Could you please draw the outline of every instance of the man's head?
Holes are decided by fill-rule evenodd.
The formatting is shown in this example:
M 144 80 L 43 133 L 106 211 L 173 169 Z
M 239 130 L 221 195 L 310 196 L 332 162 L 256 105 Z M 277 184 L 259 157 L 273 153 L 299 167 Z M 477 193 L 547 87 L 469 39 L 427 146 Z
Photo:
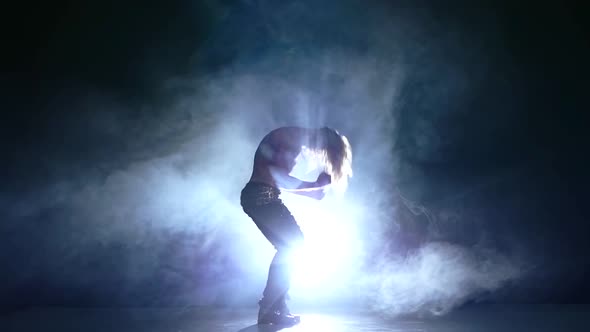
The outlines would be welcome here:
M 320 129 L 323 145 L 323 149 L 325 167 L 325 171 L 332 176 L 332 183 L 337 189 L 345 190 L 348 180 L 348 178 L 352 176 L 352 154 L 351 147 L 346 137 L 338 133 L 334 128 L 324 127 Z

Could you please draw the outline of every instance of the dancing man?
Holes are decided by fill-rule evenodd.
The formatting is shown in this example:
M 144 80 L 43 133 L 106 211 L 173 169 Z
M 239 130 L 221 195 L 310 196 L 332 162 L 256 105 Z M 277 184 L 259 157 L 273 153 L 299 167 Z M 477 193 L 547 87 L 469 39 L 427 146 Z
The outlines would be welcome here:
M 345 188 L 348 178 L 352 176 L 351 161 L 351 149 L 347 138 L 333 129 L 325 127 L 317 129 L 294 127 L 281 127 L 270 132 L 262 139 L 255 153 L 252 176 L 241 193 L 241 204 L 245 212 L 254 222 L 264 235 L 275 247 L 276 253 L 270 265 L 266 286 L 259 304 L 258 324 L 293 325 L 299 323 L 299 316 L 292 315 L 286 305 L 287 293 L 290 286 L 290 258 L 292 250 L 299 246 L 303 240 L 303 235 L 296 221 L 279 197 L 282 190 L 320 200 L 325 196 L 324 188 L 330 185 L 341 189 Z M 314 183 L 303 181 L 290 175 L 296 163 L 296 159 L 303 149 L 318 159 L 323 167 L 323 171 Z

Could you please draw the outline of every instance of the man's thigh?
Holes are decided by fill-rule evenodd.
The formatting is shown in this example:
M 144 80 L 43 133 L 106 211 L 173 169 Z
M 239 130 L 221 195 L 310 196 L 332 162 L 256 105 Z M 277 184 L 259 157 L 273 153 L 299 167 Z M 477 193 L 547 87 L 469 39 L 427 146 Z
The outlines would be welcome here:
M 268 240 L 277 248 L 293 248 L 299 245 L 303 239 L 303 235 L 301 230 L 293 216 L 285 205 L 279 203 L 275 204 L 270 204 L 259 207 L 259 211 L 256 211 L 252 216 L 255 223 Z

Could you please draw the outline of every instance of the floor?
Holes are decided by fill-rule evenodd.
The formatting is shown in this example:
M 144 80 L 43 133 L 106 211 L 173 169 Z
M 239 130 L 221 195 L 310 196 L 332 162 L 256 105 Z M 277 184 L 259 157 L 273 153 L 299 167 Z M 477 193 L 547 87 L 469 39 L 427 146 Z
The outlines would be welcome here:
M 6 332 L 19 331 L 119 331 L 132 332 L 136 331 L 171 332 L 295 332 L 299 331 L 312 332 L 403 332 L 468 332 L 491 331 L 590 331 L 590 305 L 543 305 L 515 306 L 481 305 L 476 307 L 459 310 L 446 316 L 433 318 L 386 318 L 372 314 L 348 311 L 320 310 L 313 312 L 303 312 L 300 325 L 288 328 L 255 325 L 256 310 L 187 309 L 157 309 L 33 308 L 9 311 L 5 310 L 0 314 L 0 331 Z

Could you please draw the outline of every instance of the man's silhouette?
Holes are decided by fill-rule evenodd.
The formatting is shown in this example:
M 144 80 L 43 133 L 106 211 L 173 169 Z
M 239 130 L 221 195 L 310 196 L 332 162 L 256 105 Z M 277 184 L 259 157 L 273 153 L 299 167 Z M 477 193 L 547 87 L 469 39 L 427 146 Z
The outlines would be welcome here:
M 292 325 L 299 322 L 299 317 L 291 314 L 286 304 L 287 295 L 290 285 L 290 272 L 289 259 L 291 251 L 303 241 L 303 235 L 296 221 L 280 198 L 281 190 L 321 200 L 325 195 L 324 188 L 330 184 L 343 188 L 352 174 L 351 163 L 351 149 L 347 138 L 333 129 L 325 127 L 317 129 L 294 127 L 281 127 L 270 132 L 262 139 L 255 153 L 252 176 L 241 193 L 241 204 L 246 214 L 252 218 L 256 225 L 277 250 L 269 268 L 268 279 L 259 305 L 258 324 L 269 324 Z M 289 175 L 296 163 L 296 159 L 304 147 L 321 160 L 324 169 L 315 182 L 306 182 Z

